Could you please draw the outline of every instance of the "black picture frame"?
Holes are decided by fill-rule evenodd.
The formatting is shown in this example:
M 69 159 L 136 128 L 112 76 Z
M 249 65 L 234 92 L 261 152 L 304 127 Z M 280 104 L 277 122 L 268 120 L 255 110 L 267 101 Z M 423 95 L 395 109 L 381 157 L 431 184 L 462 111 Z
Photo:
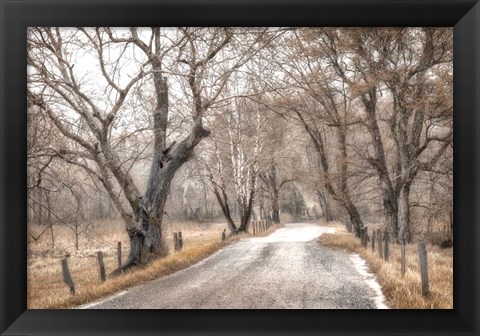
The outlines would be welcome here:
M 1 43 L 0 94 L 1 111 L 0 230 L 1 265 L 0 290 L 0 334 L 5 335 L 144 335 L 148 334 L 169 335 L 238 335 L 328 334 L 339 335 L 479 335 L 479 245 L 479 170 L 480 4 L 471 0 L 367 0 L 307 1 L 281 0 L 277 1 L 259 0 L 138 1 L 128 0 L 112 1 L 0 0 Z M 26 310 L 26 51 L 26 26 L 127 26 L 131 25 L 195 26 L 454 26 L 454 214 L 455 232 L 454 255 L 454 308 L 450 310 L 383 310 L 379 311 L 329 310 L 113 310 L 106 311 L 86 310 Z

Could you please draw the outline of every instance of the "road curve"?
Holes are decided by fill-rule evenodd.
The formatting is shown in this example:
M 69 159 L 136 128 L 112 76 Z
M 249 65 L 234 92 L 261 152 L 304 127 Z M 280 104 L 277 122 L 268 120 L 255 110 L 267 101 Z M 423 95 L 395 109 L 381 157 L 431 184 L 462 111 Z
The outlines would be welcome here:
M 181 309 L 186 308 L 231 309 L 311 309 L 368 309 L 384 307 L 377 288 L 371 285 L 374 281 L 365 269 L 359 271 L 358 258 L 353 258 L 351 253 L 332 249 L 319 245 L 315 239 L 325 232 L 331 232 L 335 229 L 312 224 L 298 223 L 288 224 L 266 237 L 246 238 L 228 246 L 195 265 L 166 277 L 148 282 L 100 301 L 79 307 L 87 309 Z

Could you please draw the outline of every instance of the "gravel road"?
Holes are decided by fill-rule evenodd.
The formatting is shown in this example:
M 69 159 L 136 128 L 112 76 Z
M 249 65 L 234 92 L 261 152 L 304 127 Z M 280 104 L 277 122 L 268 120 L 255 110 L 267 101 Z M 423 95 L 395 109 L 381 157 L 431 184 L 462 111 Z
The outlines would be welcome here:
M 216 308 L 223 309 L 234 308 L 261 309 L 265 308 L 278 309 L 290 308 L 335 309 L 361 309 L 386 308 L 378 285 L 357 256 L 340 250 L 335 250 L 319 245 L 316 240 L 323 232 L 333 232 L 333 228 L 319 226 L 311 224 L 298 223 L 286 225 L 268 236 L 243 239 L 222 249 L 206 259 L 195 265 L 171 275 L 130 289 L 98 302 L 79 307 L 89 309 L 147 309 Z

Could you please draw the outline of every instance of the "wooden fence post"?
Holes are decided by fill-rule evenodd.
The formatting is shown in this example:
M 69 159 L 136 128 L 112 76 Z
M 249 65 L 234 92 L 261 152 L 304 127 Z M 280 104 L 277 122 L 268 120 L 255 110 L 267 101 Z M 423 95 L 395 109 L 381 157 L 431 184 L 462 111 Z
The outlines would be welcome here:
M 379 230 L 378 228 L 377 233 L 378 249 L 380 258 L 383 259 L 383 253 L 382 240 L 382 236 L 380 228 Z
M 384 257 L 385 261 L 388 261 L 389 257 L 389 236 L 387 230 L 385 230 L 384 237 L 385 240 L 384 245 Z
M 179 249 L 181 251 L 183 248 L 183 243 L 182 232 L 180 232 L 182 231 L 178 232 Z
M 222 241 L 225 241 L 226 239 L 226 229 L 224 229 L 223 233 L 222 231 L 222 236 L 221 237 Z
M 404 237 L 401 242 L 401 273 L 402 279 L 405 275 L 406 267 L 406 242 Z
M 98 253 L 97 251 L 97 256 L 99 265 L 100 275 L 100 279 L 103 283 L 106 279 L 106 276 L 105 267 L 103 259 L 103 254 L 100 250 Z
M 120 268 L 122 261 L 122 249 L 120 240 L 117 244 L 117 255 L 118 265 Z
M 427 254 L 425 244 L 424 242 L 420 242 L 419 244 L 418 242 L 418 250 L 420 266 L 421 279 L 422 289 L 422 293 L 423 297 L 428 296 L 429 292 L 428 268 Z
M 375 240 L 376 232 L 377 231 L 373 230 L 372 237 L 372 251 L 374 254 L 375 250 Z
M 174 245 L 174 250 L 176 253 L 179 249 L 178 233 L 176 232 L 173 233 Z
M 62 271 L 63 275 L 63 279 L 64 283 L 68 285 L 70 290 L 70 292 L 73 296 L 75 293 L 75 289 L 72 277 L 71 276 L 68 265 L 68 261 L 67 258 L 63 258 L 61 261 Z

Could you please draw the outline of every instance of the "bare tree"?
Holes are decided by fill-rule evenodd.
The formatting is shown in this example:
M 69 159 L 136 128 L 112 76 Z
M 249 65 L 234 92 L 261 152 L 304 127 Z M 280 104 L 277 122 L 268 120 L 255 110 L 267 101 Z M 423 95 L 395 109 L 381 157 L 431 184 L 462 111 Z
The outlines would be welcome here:
M 248 35 L 242 34 L 244 44 L 236 53 L 225 51 L 235 38 L 235 32 L 230 29 L 213 29 L 185 28 L 174 30 L 156 28 L 144 29 L 130 28 L 126 30 L 105 28 L 81 28 L 71 29 L 49 28 L 31 28 L 29 32 L 29 83 L 28 96 L 31 102 L 44 110 L 56 128 L 64 136 L 66 146 L 58 152 L 71 163 L 81 167 L 100 180 L 125 222 L 131 245 L 129 257 L 124 265 L 113 273 L 118 273 L 132 266 L 140 264 L 146 253 L 163 256 L 168 252 L 162 237 L 162 217 L 171 181 L 179 167 L 193 156 L 194 149 L 201 140 L 211 133 L 203 125 L 204 114 L 217 100 L 231 73 L 242 65 L 261 44 L 262 33 Z M 117 123 L 135 102 L 142 87 L 153 83 L 154 99 L 146 112 L 151 115 L 154 142 L 150 172 L 145 193 L 141 192 L 130 171 L 130 166 L 124 164 L 114 146 Z M 172 76 L 181 88 L 187 88 L 183 95 L 185 102 L 179 105 L 190 110 L 182 125 L 179 140 L 168 143 L 169 101 L 172 97 L 166 75 Z M 79 69 L 75 65 L 83 60 L 91 61 L 90 67 L 96 66 L 96 72 L 92 69 Z M 223 62 L 218 60 L 223 52 Z
M 322 32 L 315 29 L 307 29 L 293 32 L 285 41 L 286 47 L 282 53 L 276 52 L 276 63 L 285 74 L 285 82 L 290 84 L 284 89 L 277 106 L 284 106 L 293 113 L 292 117 L 298 121 L 309 135 L 320 160 L 321 178 L 324 187 L 330 196 L 334 199 L 348 212 L 350 220 L 357 230 L 362 229 L 364 225 L 358 210 L 351 197 L 348 182 L 348 172 L 349 158 L 346 139 L 349 126 L 356 123 L 354 112 L 351 108 L 351 98 L 345 88 L 345 84 L 341 78 L 335 77 L 324 60 L 323 49 L 319 47 L 318 42 Z M 332 162 L 328 157 L 327 140 L 326 136 L 327 128 L 333 130 L 336 160 Z
M 252 212 L 257 185 L 257 181 L 264 148 L 266 120 L 265 115 L 252 104 L 241 98 L 233 99 L 232 108 L 226 108 L 215 116 L 218 124 L 212 137 L 212 141 L 214 165 L 207 165 L 210 180 L 216 197 L 227 220 L 228 225 L 232 233 L 243 232 L 247 231 Z M 228 188 L 230 184 L 233 188 L 235 198 L 239 209 L 240 221 L 238 227 L 234 224 L 228 197 Z
M 373 155 L 368 154 L 365 158 L 377 173 L 380 182 L 387 221 L 394 237 L 410 239 L 410 231 L 409 198 L 411 186 L 419 170 L 431 167 L 443 154 L 451 142 L 452 127 L 440 137 L 431 137 L 426 126 L 436 117 L 445 117 L 451 120 L 452 103 L 451 93 L 445 92 L 446 87 L 439 85 L 439 71 L 445 76 L 451 75 L 452 50 L 452 33 L 450 29 L 432 29 L 364 29 L 324 30 L 324 45 L 330 64 L 335 70 L 336 74 L 344 80 L 352 90 L 356 91 L 365 112 L 362 122 L 370 135 L 373 148 Z M 441 141 L 445 143 L 426 161 L 422 161 L 421 157 L 427 147 L 434 146 L 433 141 Z M 389 158 L 385 141 L 386 136 L 390 136 L 394 139 L 393 164 L 389 164 Z M 389 99 L 391 104 L 389 115 L 379 110 L 382 95 Z M 389 133 L 383 131 L 380 122 L 386 119 Z

